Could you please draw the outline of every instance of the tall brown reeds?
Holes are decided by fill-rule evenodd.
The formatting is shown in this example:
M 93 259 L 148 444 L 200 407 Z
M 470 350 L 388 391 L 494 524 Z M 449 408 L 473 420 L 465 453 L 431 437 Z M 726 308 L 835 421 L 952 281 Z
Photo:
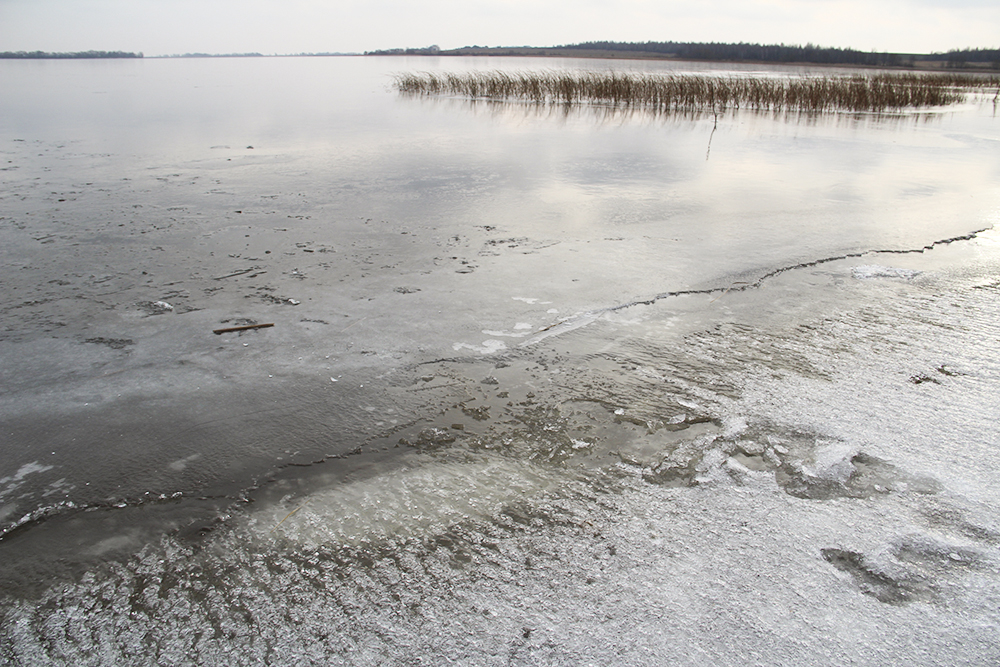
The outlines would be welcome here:
M 997 78 L 950 74 L 921 75 L 916 73 L 807 77 L 718 76 L 621 72 L 521 71 L 496 71 L 458 73 L 407 73 L 394 75 L 394 87 L 406 94 L 459 96 L 475 100 L 522 101 L 540 104 L 595 104 L 616 107 L 636 107 L 659 112 L 698 109 L 722 110 L 743 108 L 776 111 L 861 111 L 878 112 L 949 105 L 964 100 L 966 90 L 997 85 Z

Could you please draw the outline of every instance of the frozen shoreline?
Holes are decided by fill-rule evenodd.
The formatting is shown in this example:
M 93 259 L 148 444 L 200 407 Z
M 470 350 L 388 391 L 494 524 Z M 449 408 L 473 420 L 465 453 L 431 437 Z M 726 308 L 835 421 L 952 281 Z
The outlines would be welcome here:
M 280 475 L 222 523 L 153 541 L 132 558 L 113 558 L 19 602 L 7 598 L 2 646 L 8 656 L 47 664 L 88 654 L 99 665 L 144 651 L 164 663 L 249 664 L 262 660 L 405 664 L 415 656 L 473 664 L 568 664 L 605 660 L 638 665 L 673 654 L 679 664 L 886 662 L 990 664 L 1000 653 L 992 633 L 1000 590 L 1000 525 L 996 521 L 996 435 L 991 388 L 1000 375 L 994 331 L 998 243 L 992 230 L 979 239 L 907 257 L 879 272 L 854 259 L 799 273 L 785 272 L 758 290 L 726 294 L 727 310 L 718 323 L 688 334 L 679 350 L 663 334 L 665 304 L 641 306 L 515 353 L 422 365 L 391 392 L 441 393 L 440 405 L 455 405 L 367 446 L 356 455 Z M 601 401 L 590 401 L 585 388 L 599 380 Z M 614 345 L 598 355 L 591 346 L 602 339 Z M 972 338 L 990 343 L 978 349 L 959 344 Z M 782 318 L 765 312 L 782 298 Z
M 604 116 L 395 98 L 387 71 L 412 66 L 406 59 L 213 59 L 54 66 L 36 78 L 25 68 L 0 68 L 12 93 L 0 99 L 0 265 L 5 289 L 0 297 L 0 525 L 10 526 L 39 507 L 77 506 L 0 538 L 0 662 L 35 664 L 409 664 L 450 661 L 462 664 L 934 664 L 999 662 L 1000 503 L 996 388 L 1000 383 L 997 127 L 986 102 L 902 117 L 838 115 Z M 447 67 L 476 69 L 480 60 L 448 59 Z M 256 323 L 273 327 L 213 333 Z
M 24 503 L 2 505 L 3 534 L 65 513 L 209 496 L 236 502 L 283 465 L 304 465 L 345 455 L 364 443 L 390 434 L 440 408 L 423 405 L 416 394 L 403 400 L 390 389 L 427 362 L 427 350 L 365 350 L 350 359 L 351 342 L 338 354 L 324 356 L 322 340 L 332 322 L 306 317 L 288 319 L 302 301 L 287 298 L 263 300 L 268 306 L 249 309 L 229 298 L 227 306 L 188 300 L 192 292 L 202 291 L 216 300 L 218 278 L 189 280 L 174 302 L 131 301 L 138 290 L 127 286 L 116 304 L 105 305 L 109 317 L 89 313 L 81 326 L 62 323 L 58 338 L 27 340 L 8 335 L 6 343 L 16 350 L 5 370 L 4 421 L 21 446 L 22 468 L 3 481 L 24 500 L 33 481 L 37 497 L 60 499 L 24 509 Z M 491 356 L 505 358 L 509 345 L 531 346 L 608 316 L 628 317 L 628 310 L 691 297 L 722 298 L 732 293 L 759 290 L 778 275 L 853 262 L 853 279 L 912 278 L 921 272 L 859 263 L 873 259 L 921 255 L 956 242 L 976 242 L 980 230 L 913 249 L 872 250 L 785 266 L 728 286 L 659 293 L 650 299 L 614 305 L 566 317 L 550 309 L 549 325 L 519 324 L 515 332 L 482 331 L 501 338 L 484 341 L 485 347 L 455 343 L 452 350 L 487 356 L 479 362 L 488 376 Z M 88 460 L 73 465 L 124 466 L 138 449 L 143 455 L 122 473 L 132 484 L 109 478 L 83 489 L 59 474 L 66 464 L 42 449 L 84 449 Z M 207 334 L 212 323 L 238 325 L 257 320 L 220 317 L 223 312 L 245 313 L 255 310 L 279 321 L 279 331 L 235 331 L 213 338 Z M 310 302 L 321 293 L 323 282 L 307 281 L 298 270 L 269 262 L 268 267 L 293 276 L 298 295 Z M 52 296 L 24 303 L 39 316 L 52 319 L 64 314 L 66 297 Z M 259 267 L 221 278 L 252 279 L 268 271 Z M 75 286 L 72 298 L 99 302 L 100 296 Z M 420 288 L 395 288 L 389 298 L 413 298 Z M 536 311 L 552 303 L 519 296 L 516 300 Z M 373 316 L 348 317 L 340 335 Z M 213 458 L 211 475 L 193 463 L 207 456 Z M 38 484 L 31 474 L 47 473 L 51 481 Z M 268 441 L 257 457 L 252 442 Z M 395 330 L 385 338 L 396 342 L 405 336 Z M 696 306 L 693 326 L 705 325 Z M 109 336 L 88 337 L 93 326 Z M 446 354 L 447 338 L 438 342 L 439 354 Z M 284 456 L 273 457 L 284 441 Z M 306 303 L 305 316 L 317 310 Z M 295 246 L 309 253 L 306 242 Z M 230 454 L 218 449 L 234 445 Z M 336 412 L 335 422 L 323 415 Z M 461 357 L 440 357 L 461 363 Z

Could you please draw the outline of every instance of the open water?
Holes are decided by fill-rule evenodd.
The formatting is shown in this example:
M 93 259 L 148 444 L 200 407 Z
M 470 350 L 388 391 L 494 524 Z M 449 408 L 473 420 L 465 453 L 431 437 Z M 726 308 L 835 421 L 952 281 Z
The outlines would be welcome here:
M 391 73 L 425 69 L 632 68 L 787 76 L 810 71 L 602 61 L 334 57 L 1 62 L 0 90 L 0 658 L 11 664 L 162 665 L 997 664 L 1000 660 L 1000 398 L 1000 124 L 990 95 L 972 96 L 960 106 L 894 115 L 732 113 L 666 115 L 404 98 L 391 91 Z M 272 327 L 215 334 L 215 329 L 273 323 Z

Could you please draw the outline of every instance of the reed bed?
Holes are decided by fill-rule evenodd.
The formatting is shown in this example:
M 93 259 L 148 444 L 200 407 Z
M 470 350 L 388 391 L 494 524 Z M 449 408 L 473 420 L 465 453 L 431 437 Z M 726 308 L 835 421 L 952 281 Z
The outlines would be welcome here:
M 698 109 L 718 111 L 743 108 L 773 111 L 835 111 L 878 112 L 948 105 L 963 101 L 967 90 L 999 85 L 997 78 L 955 75 L 885 74 L 783 78 L 770 78 L 755 76 L 715 76 L 620 72 L 496 71 L 459 73 L 407 73 L 394 75 L 394 88 L 405 94 L 459 96 L 474 100 L 521 101 L 539 104 L 595 104 L 616 107 L 636 107 L 658 112 Z

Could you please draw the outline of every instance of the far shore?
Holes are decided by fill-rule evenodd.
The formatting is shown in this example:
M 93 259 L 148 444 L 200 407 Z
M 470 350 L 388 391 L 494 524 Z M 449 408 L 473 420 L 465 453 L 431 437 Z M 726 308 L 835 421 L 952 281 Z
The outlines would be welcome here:
M 627 60 L 657 60 L 698 63 L 827 68 L 833 69 L 886 70 L 944 72 L 975 74 L 1000 72 L 1000 68 L 991 67 L 987 64 L 971 64 L 964 68 L 951 68 L 946 61 L 922 60 L 914 60 L 912 64 L 900 65 L 870 65 L 850 63 L 820 63 L 804 61 L 792 61 L 782 62 L 755 60 L 715 59 L 702 59 L 679 57 L 671 55 L 645 52 L 585 51 L 578 50 L 566 51 L 556 49 L 489 49 L 473 50 L 462 49 L 433 53 L 401 53 L 373 52 L 362 54 L 366 56 L 384 56 L 461 57 L 495 57 Z
M 652 42 L 643 43 L 587 42 L 580 44 L 548 47 L 516 46 L 508 47 L 468 46 L 452 49 L 442 49 L 437 46 L 418 48 L 395 48 L 362 52 L 313 52 L 264 54 L 259 52 L 229 53 L 194 52 L 145 56 L 142 52 L 106 51 L 91 51 L 59 53 L 38 51 L 0 52 L 0 59 L 62 59 L 141 58 L 165 59 L 184 58 L 243 58 L 363 56 L 382 56 L 554 58 L 621 60 L 662 60 L 680 62 L 733 65 L 838 68 L 966 73 L 1000 73 L 1000 50 L 971 48 L 940 53 L 913 53 L 863 52 L 852 49 L 783 45 Z

